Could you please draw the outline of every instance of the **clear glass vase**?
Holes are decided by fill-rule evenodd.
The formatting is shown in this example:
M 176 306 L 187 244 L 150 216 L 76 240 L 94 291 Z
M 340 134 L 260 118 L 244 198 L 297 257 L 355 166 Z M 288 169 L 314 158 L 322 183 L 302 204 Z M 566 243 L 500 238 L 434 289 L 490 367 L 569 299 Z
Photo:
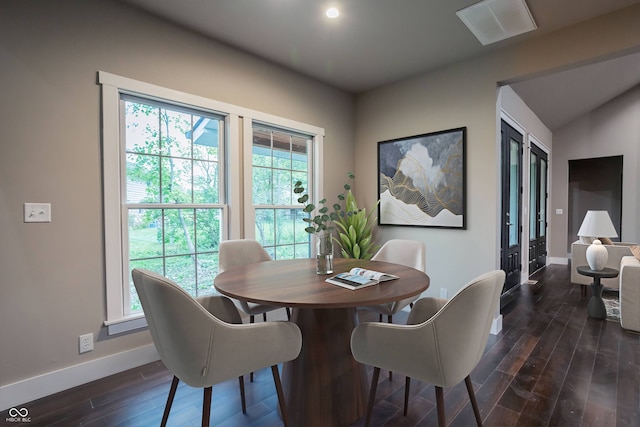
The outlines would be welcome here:
M 325 275 L 333 273 L 333 246 L 331 233 L 324 231 L 322 231 L 316 234 L 316 247 L 317 269 L 317 274 Z

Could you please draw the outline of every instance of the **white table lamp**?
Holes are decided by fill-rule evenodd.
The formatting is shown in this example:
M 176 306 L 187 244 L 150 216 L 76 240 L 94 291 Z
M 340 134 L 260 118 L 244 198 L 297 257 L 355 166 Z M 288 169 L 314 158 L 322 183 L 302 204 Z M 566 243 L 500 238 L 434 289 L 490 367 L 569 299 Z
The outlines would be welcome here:
M 586 253 L 587 261 L 591 270 L 602 270 L 606 265 L 608 257 L 607 249 L 603 246 L 598 238 L 603 237 L 617 237 L 618 235 L 607 211 L 601 210 L 589 210 L 586 214 L 581 226 L 577 234 L 580 238 L 582 242 L 586 242 L 587 238 L 591 240 L 591 245 L 587 248 Z

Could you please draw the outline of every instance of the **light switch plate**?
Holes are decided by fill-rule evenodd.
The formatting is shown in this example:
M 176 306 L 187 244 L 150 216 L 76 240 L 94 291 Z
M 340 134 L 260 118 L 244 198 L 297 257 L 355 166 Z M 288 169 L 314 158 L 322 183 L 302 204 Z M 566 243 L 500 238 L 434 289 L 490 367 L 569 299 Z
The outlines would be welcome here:
M 24 203 L 24 223 L 31 223 L 38 222 L 51 223 L 51 203 Z

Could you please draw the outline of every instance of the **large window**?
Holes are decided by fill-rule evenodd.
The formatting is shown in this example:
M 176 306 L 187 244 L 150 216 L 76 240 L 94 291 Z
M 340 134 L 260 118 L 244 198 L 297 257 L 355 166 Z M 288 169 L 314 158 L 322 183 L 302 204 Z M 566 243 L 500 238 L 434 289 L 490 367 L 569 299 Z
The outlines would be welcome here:
M 174 280 L 192 295 L 197 296 L 212 292 L 211 279 L 217 272 L 217 248 L 222 236 L 224 197 L 223 187 L 224 179 L 222 158 L 224 153 L 224 120 L 213 114 L 122 95 L 120 107 L 126 157 L 122 180 L 125 184 L 127 225 L 123 230 L 128 248 L 128 269 L 141 268 L 151 270 Z M 129 291 L 124 294 L 131 300 L 126 304 L 131 312 L 139 311 L 141 307 L 131 279 L 129 279 Z
M 98 77 L 102 88 L 104 207 L 107 310 L 106 324 L 110 334 L 126 331 L 146 325 L 131 277 L 133 267 L 155 271 L 173 280 L 195 297 L 215 292 L 213 281 L 218 271 L 218 245 L 223 239 L 256 238 L 275 259 L 308 257 L 311 253 L 309 237 L 304 230 L 301 207 L 294 198 L 293 183 L 299 179 L 317 194 L 322 191 L 314 171 L 321 170 L 320 146 L 324 131 L 317 127 L 101 72 Z
M 255 217 L 255 237 L 274 259 L 308 258 L 310 254 L 310 237 L 304 230 L 305 224 L 302 220 L 304 213 L 297 202 L 297 197 L 293 192 L 294 183 L 299 180 L 303 182 L 306 189 L 308 184 L 310 152 L 312 141 L 309 137 L 257 124 L 253 128 L 252 157 L 252 201 Z

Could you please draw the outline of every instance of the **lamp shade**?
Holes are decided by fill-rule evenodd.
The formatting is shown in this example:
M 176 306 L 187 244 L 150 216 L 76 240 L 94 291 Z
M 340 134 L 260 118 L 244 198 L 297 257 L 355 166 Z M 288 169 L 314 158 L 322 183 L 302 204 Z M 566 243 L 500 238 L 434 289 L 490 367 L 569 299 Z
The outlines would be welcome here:
M 601 210 L 588 210 L 577 234 L 579 237 L 591 237 L 595 238 L 602 237 L 618 237 L 617 233 L 613 224 L 607 211 Z

